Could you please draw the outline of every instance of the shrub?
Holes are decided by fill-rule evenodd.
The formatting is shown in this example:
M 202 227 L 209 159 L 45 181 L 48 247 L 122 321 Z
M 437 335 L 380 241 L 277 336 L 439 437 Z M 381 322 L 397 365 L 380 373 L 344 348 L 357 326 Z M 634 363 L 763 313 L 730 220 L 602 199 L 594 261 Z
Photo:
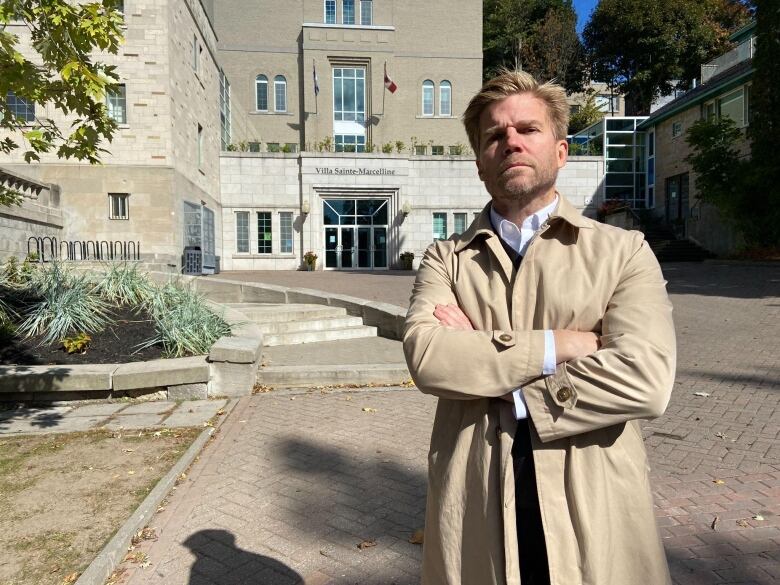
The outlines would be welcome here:
M 112 321 L 108 303 L 92 291 L 94 287 L 87 279 L 87 275 L 76 275 L 66 269 L 57 261 L 47 267 L 34 272 L 27 292 L 31 297 L 22 311 L 23 320 L 17 330 L 26 337 L 42 336 L 41 344 L 49 344 L 79 332 L 92 333 L 102 330 Z
M 145 273 L 139 272 L 137 265 L 125 263 L 111 265 L 94 287 L 94 291 L 110 302 L 119 305 L 126 305 L 133 306 L 141 304 L 152 295 L 153 288 Z
M 156 336 L 140 345 L 139 350 L 158 344 L 162 345 L 164 357 L 178 357 L 189 354 L 200 355 L 208 353 L 212 345 L 221 337 L 230 334 L 230 326 L 225 320 L 210 309 L 203 298 L 191 289 L 179 286 L 173 281 L 155 289 L 144 304 L 152 317 L 156 331 Z

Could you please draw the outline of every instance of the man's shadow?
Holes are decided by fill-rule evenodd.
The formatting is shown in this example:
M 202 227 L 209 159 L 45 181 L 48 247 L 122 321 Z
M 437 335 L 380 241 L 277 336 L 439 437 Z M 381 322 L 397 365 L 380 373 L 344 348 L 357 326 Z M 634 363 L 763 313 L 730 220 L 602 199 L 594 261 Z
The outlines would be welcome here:
M 299 585 L 303 583 L 303 578 L 288 566 L 272 558 L 240 549 L 235 544 L 235 536 L 226 530 L 208 529 L 193 533 L 184 543 L 196 558 L 190 573 L 189 585 L 215 585 L 245 583 L 249 585 Z

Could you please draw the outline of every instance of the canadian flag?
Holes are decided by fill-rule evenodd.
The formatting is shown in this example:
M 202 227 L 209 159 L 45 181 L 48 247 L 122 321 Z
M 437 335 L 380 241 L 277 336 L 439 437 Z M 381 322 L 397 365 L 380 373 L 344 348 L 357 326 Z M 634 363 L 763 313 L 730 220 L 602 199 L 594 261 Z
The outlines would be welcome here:
M 384 70 L 384 83 L 385 87 L 390 93 L 394 93 L 397 89 L 397 85 L 389 76 L 387 72 L 387 68 L 385 63 Z

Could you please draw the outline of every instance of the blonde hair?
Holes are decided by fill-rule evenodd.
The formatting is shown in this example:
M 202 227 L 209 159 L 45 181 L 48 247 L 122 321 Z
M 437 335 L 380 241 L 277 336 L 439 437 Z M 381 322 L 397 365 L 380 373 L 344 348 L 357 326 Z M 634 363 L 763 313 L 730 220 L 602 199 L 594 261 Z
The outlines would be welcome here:
M 552 80 L 541 84 L 531 75 L 527 72 L 502 69 L 497 76 L 484 83 L 479 93 L 472 98 L 463 116 L 463 122 L 472 148 L 475 154 L 479 157 L 480 119 L 485 108 L 512 95 L 525 93 L 529 93 L 544 102 L 547 107 L 548 116 L 553 128 L 556 140 L 565 140 L 567 135 L 569 116 L 569 109 L 564 88 Z

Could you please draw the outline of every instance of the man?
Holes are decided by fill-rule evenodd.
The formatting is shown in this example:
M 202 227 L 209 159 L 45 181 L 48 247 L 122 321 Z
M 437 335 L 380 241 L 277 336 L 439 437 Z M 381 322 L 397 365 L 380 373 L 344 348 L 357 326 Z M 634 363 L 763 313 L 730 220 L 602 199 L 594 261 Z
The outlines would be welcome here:
M 429 455 L 429 480 L 422 579 L 423 585 L 667 585 L 671 579 L 654 519 L 645 450 L 637 419 L 661 416 L 670 398 L 675 365 L 675 341 L 670 307 L 659 265 L 640 233 L 621 230 L 585 218 L 554 189 L 558 171 L 566 163 L 568 110 L 563 88 L 549 83 L 541 85 L 526 73 L 507 72 L 486 83 L 464 112 L 464 125 L 477 158 L 477 170 L 492 200 L 464 234 L 433 244 L 426 252 L 418 272 L 407 320 L 403 346 L 412 376 L 421 391 L 439 396 Z

